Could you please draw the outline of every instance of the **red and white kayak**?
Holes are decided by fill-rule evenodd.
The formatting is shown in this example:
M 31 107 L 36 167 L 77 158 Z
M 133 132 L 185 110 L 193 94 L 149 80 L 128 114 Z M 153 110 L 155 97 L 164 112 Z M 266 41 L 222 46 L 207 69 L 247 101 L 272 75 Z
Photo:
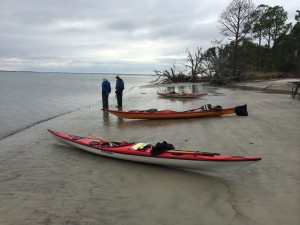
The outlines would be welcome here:
M 158 92 L 157 94 L 162 97 L 177 98 L 196 98 L 207 95 L 207 93 L 178 93 L 174 92 L 164 93 L 160 93 Z
M 262 159 L 259 157 L 251 157 L 237 156 L 223 155 L 216 153 L 200 152 L 189 150 L 178 150 L 174 149 L 170 150 L 159 150 L 154 153 L 155 147 L 147 143 L 139 143 L 115 142 L 109 141 L 99 138 L 94 138 L 84 137 L 62 133 L 48 129 L 49 132 L 56 138 L 62 142 L 89 152 L 104 156 L 120 159 L 144 163 L 156 164 L 169 167 L 210 172 L 228 172 L 236 170 L 258 161 Z

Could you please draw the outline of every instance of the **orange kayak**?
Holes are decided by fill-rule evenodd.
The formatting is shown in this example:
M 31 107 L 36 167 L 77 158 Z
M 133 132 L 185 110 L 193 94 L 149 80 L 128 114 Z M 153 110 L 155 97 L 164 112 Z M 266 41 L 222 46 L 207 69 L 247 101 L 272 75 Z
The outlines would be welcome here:
M 219 116 L 231 114 L 235 114 L 239 116 L 246 116 L 248 115 L 247 110 L 247 105 L 242 105 L 244 106 L 238 106 L 233 108 L 229 108 L 211 107 L 213 108 L 207 110 L 199 108 L 200 109 L 196 109 L 185 111 L 178 112 L 180 111 L 164 110 L 158 111 L 154 109 L 146 110 L 132 110 L 128 111 L 116 110 L 105 110 L 108 112 L 120 118 L 129 119 L 172 119 L 191 118 L 208 117 L 215 116 Z

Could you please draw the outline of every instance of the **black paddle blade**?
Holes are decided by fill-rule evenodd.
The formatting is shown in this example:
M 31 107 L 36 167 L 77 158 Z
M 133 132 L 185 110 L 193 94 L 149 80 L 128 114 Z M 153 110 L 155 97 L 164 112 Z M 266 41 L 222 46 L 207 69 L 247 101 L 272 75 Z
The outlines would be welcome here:
M 247 106 L 246 104 L 244 105 L 235 107 L 235 112 L 237 116 L 248 116 Z

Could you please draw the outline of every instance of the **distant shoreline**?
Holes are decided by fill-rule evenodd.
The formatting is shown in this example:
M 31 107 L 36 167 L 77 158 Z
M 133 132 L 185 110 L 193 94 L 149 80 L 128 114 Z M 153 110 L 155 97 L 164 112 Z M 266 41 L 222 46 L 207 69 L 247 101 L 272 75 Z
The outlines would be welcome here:
M 33 71 L 12 71 L 0 70 L 0 72 L 15 72 L 32 73 L 57 73 L 74 74 L 92 74 L 109 75 L 140 75 L 153 76 L 156 74 L 152 74 L 136 73 L 116 73 L 118 72 L 114 73 L 110 72 L 109 73 L 99 72 L 49 72 Z

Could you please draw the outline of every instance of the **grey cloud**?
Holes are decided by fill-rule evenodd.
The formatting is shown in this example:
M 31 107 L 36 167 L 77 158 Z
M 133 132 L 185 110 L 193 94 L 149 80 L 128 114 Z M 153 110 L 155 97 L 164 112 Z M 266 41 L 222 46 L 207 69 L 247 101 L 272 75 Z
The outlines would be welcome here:
M 121 72 L 132 71 L 141 71 L 141 67 L 151 72 L 158 67 L 165 66 L 169 61 L 170 65 L 176 61 L 181 61 L 187 48 L 194 49 L 198 46 L 205 48 L 211 47 L 211 41 L 221 38 L 217 28 L 216 20 L 220 13 L 226 8 L 230 1 L 217 0 L 213 1 L 209 0 L 166 0 L 162 1 L 156 0 L 112 0 L 108 1 L 100 0 L 46 0 L 2 0 L 0 11 L 0 68 L 6 68 L 13 64 L 13 58 L 20 69 L 58 71 L 70 71 L 93 72 L 106 70 L 117 69 Z M 287 0 L 281 3 L 287 10 L 295 6 L 294 0 Z

